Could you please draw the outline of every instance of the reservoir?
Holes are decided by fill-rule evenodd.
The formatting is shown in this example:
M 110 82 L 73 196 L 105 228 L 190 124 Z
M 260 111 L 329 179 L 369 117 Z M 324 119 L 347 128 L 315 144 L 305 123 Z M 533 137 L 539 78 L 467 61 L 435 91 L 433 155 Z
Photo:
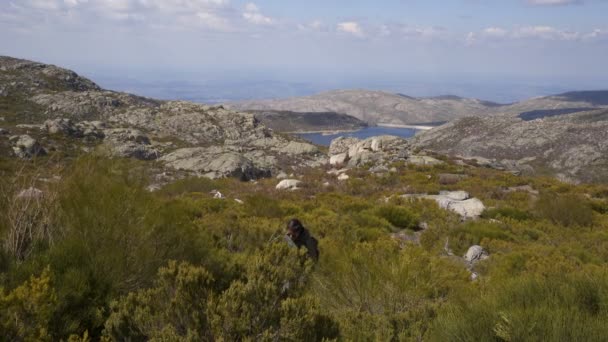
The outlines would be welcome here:
M 412 137 L 421 130 L 410 128 L 386 127 L 377 126 L 373 127 L 367 127 L 360 130 L 349 132 L 342 132 L 333 134 L 323 133 L 301 133 L 295 134 L 302 138 L 318 145 L 329 146 L 331 141 L 341 136 L 349 137 L 353 137 L 361 139 L 365 139 L 370 137 L 384 135 L 392 135 L 407 138 Z

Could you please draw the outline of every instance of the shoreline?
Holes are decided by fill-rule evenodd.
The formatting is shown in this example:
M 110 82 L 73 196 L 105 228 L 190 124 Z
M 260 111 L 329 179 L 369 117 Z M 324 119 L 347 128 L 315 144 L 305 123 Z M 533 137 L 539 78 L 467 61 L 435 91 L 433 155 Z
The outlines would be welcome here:
M 381 127 L 394 128 L 406 128 L 420 130 L 430 130 L 438 126 L 413 125 L 405 125 L 397 124 L 383 123 L 379 123 L 375 126 Z
M 439 126 L 417 125 L 405 125 L 399 124 L 381 123 L 377 124 L 359 128 L 355 129 L 349 129 L 339 130 L 341 129 L 333 130 L 326 130 L 304 131 L 297 131 L 281 132 L 287 134 L 313 134 L 332 135 L 344 133 L 351 133 L 359 131 L 366 128 L 376 127 L 397 128 L 403 128 L 419 130 L 430 130 Z
M 357 129 L 341 130 L 328 130 L 308 131 L 297 131 L 283 132 L 281 133 L 290 134 L 316 134 L 329 135 L 333 135 L 343 133 L 350 133 L 359 131 L 368 127 L 362 127 Z

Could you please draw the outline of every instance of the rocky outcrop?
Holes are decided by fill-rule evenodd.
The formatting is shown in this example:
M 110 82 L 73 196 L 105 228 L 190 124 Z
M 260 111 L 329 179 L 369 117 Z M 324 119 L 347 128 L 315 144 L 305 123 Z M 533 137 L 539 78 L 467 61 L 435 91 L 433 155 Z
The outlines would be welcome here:
M 330 159 L 329 161 L 331 165 L 344 165 L 350 167 L 356 167 L 361 166 L 367 163 L 373 163 L 376 165 L 380 165 L 394 161 L 407 159 L 409 155 L 409 143 L 403 138 L 392 136 L 379 136 L 362 140 L 354 138 L 347 138 L 341 137 L 333 140 L 329 148 L 330 154 Z
M 140 131 L 136 129 L 124 128 L 118 128 L 116 129 L 108 129 L 104 131 L 105 138 L 103 146 L 109 151 L 110 155 L 114 157 L 133 158 L 143 160 L 151 160 L 156 159 L 160 156 L 160 152 L 152 146 L 149 138 Z
M 46 154 L 46 150 L 39 144 L 37 140 L 28 135 L 22 135 L 18 136 L 13 136 L 8 139 L 11 143 L 14 154 L 18 157 L 24 159 L 32 158 L 32 157 L 44 155 Z
M 362 140 L 350 137 L 340 137 L 332 141 L 329 150 L 329 164 L 333 166 L 344 166 L 351 168 L 371 164 L 375 170 L 388 170 L 387 165 L 393 162 L 402 161 L 410 164 L 423 165 L 435 165 L 443 162 L 432 157 L 424 155 L 413 155 L 409 141 L 399 137 L 386 135 L 382 136 L 372 137 Z
M 105 128 L 105 124 L 100 121 L 85 121 L 74 124 L 71 119 L 59 118 L 58 119 L 46 120 L 41 127 L 42 131 L 49 134 L 60 134 L 72 137 L 82 138 L 80 137 L 97 138 L 101 139 L 105 136 L 103 130 Z
M 227 151 L 220 147 L 198 148 L 186 148 L 177 150 L 161 158 L 160 161 L 173 169 L 180 170 L 190 171 L 202 176 L 213 179 L 223 177 L 235 177 L 244 180 L 248 180 L 271 176 L 271 171 L 257 166 L 251 159 L 247 158 L 244 154 L 233 151 Z
M 403 198 L 414 198 L 434 200 L 441 208 L 455 212 L 463 218 L 461 219 L 474 219 L 479 217 L 485 210 L 485 206 L 478 198 L 471 198 L 467 192 L 463 191 L 443 191 L 438 195 L 404 195 Z

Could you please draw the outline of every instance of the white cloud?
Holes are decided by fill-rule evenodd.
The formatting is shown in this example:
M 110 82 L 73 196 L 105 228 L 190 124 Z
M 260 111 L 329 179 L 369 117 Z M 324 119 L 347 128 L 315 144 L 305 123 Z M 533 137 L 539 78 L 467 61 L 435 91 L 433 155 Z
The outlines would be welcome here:
M 245 11 L 242 16 L 248 22 L 252 24 L 259 25 L 271 25 L 275 22 L 273 19 L 262 14 L 258 6 L 253 3 L 248 3 L 245 7 Z
M 314 20 L 314 21 L 308 23 L 302 24 L 298 24 L 297 26 L 298 30 L 303 31 L 327 31 L 327 27 L 322 21 L 318 20 Z
M 499 27 L 489 27 L 477 32 L 469 32 L 465 39 L 466 45 L 471 45 L 484 42 L 495 42 L 511 40 L 537 40 L 560 41 L 577 41 L 598 39 L 607 34 L 606 30 L 597 29 L 591 32 L 587 33 L 557 28 L 552 26 L 538 25 L 531 25 L 518 27 L 511 29 L 507 29 Z
M 337 24 L 337 31 L 349 34 L 351 34 L 358 37 L 364 37 L 364 33 L 359 23 L 354 21 L 350 21 L 348 22 L 342 22 Z
M 577 4 L 581 4 L 584 2 L 581 0 L 528 0 L 527 2 L 532 5 L 539 6 L 557 6 L 568 5 Z
M 509 32 L 506 30 L 502 28 L 498 27 L 490 27 L 488 28 L 487 28 L 482 31 L 485 36 L 496 37 L 505 37 L 507 36 Z

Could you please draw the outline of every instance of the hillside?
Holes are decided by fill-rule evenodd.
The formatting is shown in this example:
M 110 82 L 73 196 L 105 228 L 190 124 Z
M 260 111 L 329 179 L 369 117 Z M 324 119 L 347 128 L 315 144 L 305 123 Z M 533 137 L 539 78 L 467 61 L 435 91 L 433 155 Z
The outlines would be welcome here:
M 608 111 L 603 108 L 566 115 L 562 115 L 529 121 L 522 120 L 521 118 L 496 116 L 484 118 L 474 117 L 460 119 L 416 136 L 414 144 L 419 147 L 445 154 L 456 155 L 471 158 L 490 159 L 502 167 L 530 174 L 539 174 L 556 175 L 562 179 L 569 181 L 608 182 L 607 174 L 608 168 Z
M 273 110 L 299 112 L 333 112 L 347 114 L 370 124 L 411 124 L 446 121 L 466 116 L 481 115 L 500 105 L 474 99 L 468 99 L 452 96 L 446 96 L 430 98 L 418 98 L 378 91 L 356 90 L 338 90 L 305 97 L 271 100 L 249 101 L 226 104 L 231 108 L 242 110 Z
M 326 113 L 301 113 L 282 111 L 250 111 L 262 124 L 278 132 L 309 132 L 332 131 L 340 131 L 357 130 L 367 126 L 366 123 L 348 115 L 330 112 Z
M 341 136 L 326 150 L 269 129 L 252 114 L 185 102 L 161 101 L 106 90 L 68 70 L 39 63 L 0 57 L 0 340 L 21 341 L 518 341 L 530 340 L 603 341 L 608 320 L 608 184 L 567 184 L 555 178 L 535 175 L 559 172 L 562 178 L 605 182 L 608 110 L 603 109 L 527 121 L 507 116 L 462 118 L 409 140 L 393 136 L 378 136 L 362 140 Z M 343 115 L 303 115 L 297 125 L 361 124 Z M 286 236 L 286 223 L 296 217 L 307 227 L 297 232 L 306 242 Z M 472 159 L 449 154 L 501 154 L 512 161 Z M 300 113 L 263 112 L 282 126 Z M 321 256 L 311 259 L 308 249 L 317 246 Z
M 252 114 L 231 111 L 219 106 L 210 106 L 180 101 L 161 101 L 102 89 L 91 81 L 79 76 L 74 72 L 50 65 L 0 56 L 0 128 L 4 133 L 0 140 L 0 152 L 6 156 L 15 154 L 24 157 L 54 151 L 76 155 L 91 150 L 115 156 L 152 160 L 156 160 L 167 169 L 215 177 L 233 175 L 247 179 L 277 173 L 282 169 L 290 170 L 292 166 L 316 165 L 322 157 L 316 147 L 287 136 L 277 135 L 258 121 Z

